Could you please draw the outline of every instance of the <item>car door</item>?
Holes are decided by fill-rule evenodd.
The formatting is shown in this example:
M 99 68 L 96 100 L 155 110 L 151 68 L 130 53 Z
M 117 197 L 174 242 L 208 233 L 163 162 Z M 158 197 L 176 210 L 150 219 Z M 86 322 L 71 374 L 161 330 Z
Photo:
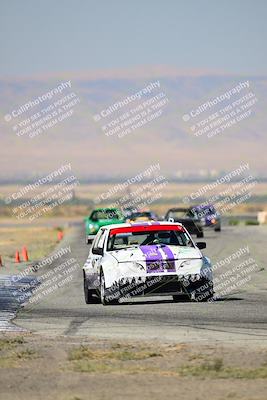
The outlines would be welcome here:
M 91 255 L 92 253 L 92 267 L 95 273 L 98 272 L 99 272 L 99 268 L 101 263 L 101 260 L 104 254 L 104 245 L 107 232 L 108 231 L 104 228 L 101 228 L 92 246 Z

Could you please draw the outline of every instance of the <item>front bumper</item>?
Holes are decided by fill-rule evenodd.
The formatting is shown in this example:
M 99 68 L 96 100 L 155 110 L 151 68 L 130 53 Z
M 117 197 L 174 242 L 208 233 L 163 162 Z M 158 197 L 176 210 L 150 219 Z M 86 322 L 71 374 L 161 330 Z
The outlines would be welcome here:
M 93 241 L 96 235 L 97 234 L 89 234 L 91 235 L 87 235 L 86 237 L 88 241 Z
M 160 276 L 162 275 L 148 277 L 144 278 L 144 277 L 129 279 L 121 279 L 116 286 L 116 289 L 113 287 L 109 288 L 110 294 L 118 289 L 122 297 L 154 296 L 163 295 L 167 296 L 185 293 L 187 294 L 189 289 L 201 285 L 203 278 L 198 274 L 192 274 L 186 276 L 168 275 Z

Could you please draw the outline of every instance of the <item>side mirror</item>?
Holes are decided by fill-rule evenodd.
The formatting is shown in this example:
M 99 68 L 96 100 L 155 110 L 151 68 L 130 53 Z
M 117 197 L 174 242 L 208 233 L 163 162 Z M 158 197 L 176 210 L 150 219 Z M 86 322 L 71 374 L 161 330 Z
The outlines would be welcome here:
M 206 247 L 206 242 L 197 242 L 196 245 L 199 249 L 205 249 Z
M 103 257 L 103 249 L 99 248 L 94 248 L 93 250 L 92 248 L 92 253 L 98 255 L 102 255 Z

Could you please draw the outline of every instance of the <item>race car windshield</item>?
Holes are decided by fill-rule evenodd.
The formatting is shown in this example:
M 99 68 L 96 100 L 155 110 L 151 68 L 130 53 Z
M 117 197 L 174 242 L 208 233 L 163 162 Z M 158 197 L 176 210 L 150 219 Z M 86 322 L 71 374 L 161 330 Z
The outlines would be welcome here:
M 174 220 L 179 219 L 181 219 L 191 217 L 191 218 L 194 217 L 194 213 L 190 210 L 186 210 L 186 209 L 184 210 L 174 210 L 169 212 L 168 214 L 168 218 L 174 218 Z
M 196 207 L 193 207 L 192 210 L 194 212 L 197 214 L 198 218 L 200 218 L 204 217 L 208 215 L 212 215 L 216 214 L 216 211 L 214 207 L 212 206 L 200 206 Z
M 114 234 L 110 234 L 108 242 L 108 246 L 107 250 L 110 251 L 119 250 L 127 248 L 134 247 L 154 245 L 160 245 L 164 246 L 167 245 L 182 246 L 193 247 L 193 243 L 185 231 L 171 230 L 154 230 L 152 231 L 147 231 L 143 232 L 141 231 L 116 233 Z
M 91 215 L 90 219 L 95 221 L 103 219 L 120 219 L 120 217 L 116 211 L 111 209 L 107 209 L 105 210 L 101 210 L 93 211 Z
M 130 215 L 131 219 L 135 219 L 144 217 L 149 218 L 153 217 L 152 216 L 150 212 L 137 212 Z

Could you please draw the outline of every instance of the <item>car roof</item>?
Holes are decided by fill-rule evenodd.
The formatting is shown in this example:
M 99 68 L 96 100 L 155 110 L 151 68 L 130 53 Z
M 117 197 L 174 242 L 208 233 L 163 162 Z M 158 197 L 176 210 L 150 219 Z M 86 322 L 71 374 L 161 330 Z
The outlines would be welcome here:
M 153 226 L 158 225 L 164 225 L 168 226 L 172 225 L 174 226 L 176 225 L 183 226 L 182 224 L 177 222 L 162 221 L 152 221 L 154 222 L 149 222 L 141 223 L 143 222 L 128 223 L 114 224 L 106 225 L 100 228 L 108 229 L 108 230 L 116 228 L 135 227 L 149 226 L 149 225 Z M 154 223 L 156 222 L 156 224 Z
M 150 211 L 136 211 L 132 212 L 132 214 L 154 214 L 154 212 Z
M 111 207 L 103 207 L 99 208 L 95 208 L 91 211 L 93 212 L 94 211 L 99 211 L 108 210 L 121 211 L 117 208 Z
M 213 204 L 202 204 L 198 205 L 192 206 L 192 208 L 207 209 L 205 208 L 215 208 Z
M 189 207 L 185 208 L 187 207 L 177 207 L 169 209 L 167 213 L 171 211 L 187 211 L 191 209 Z

